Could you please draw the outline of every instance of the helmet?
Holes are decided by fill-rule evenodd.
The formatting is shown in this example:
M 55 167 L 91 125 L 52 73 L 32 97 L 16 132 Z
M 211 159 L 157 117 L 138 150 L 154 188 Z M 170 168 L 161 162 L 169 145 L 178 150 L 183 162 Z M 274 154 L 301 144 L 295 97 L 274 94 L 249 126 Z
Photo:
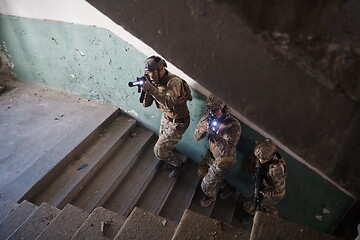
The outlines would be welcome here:
M 145 72 L 151 72 L 155 70 L 159 70 L 162 67 L 167 67 L 165 60 L 164 60 L 158 56 L 151 56 L 145 60 Z
M 211 111 L 216 111 L 220 109 L 221 109 L 224 114 L 225 114 L 229 113 L 229 109 L 227 105 L 220 100 L 220 99 L 215 96 L 211 94 L 207 98 L 207 108 Z
M 256 145 L 254 150 L 254 154 L 257 158 L 265 160 L 269 160 L 275 152 L 276 150 L 276 146 L 270 138 L 266 138 L 266 139 L 256 142 Z

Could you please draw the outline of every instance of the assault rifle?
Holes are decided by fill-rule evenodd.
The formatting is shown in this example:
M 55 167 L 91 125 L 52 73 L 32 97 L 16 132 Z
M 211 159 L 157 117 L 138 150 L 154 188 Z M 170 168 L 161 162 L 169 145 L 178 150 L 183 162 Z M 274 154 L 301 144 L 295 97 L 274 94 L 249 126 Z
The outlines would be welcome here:
M 144 97 L 145 99 L 145 94 L 146 92 L 141 90 L 141 87 L 145 84 L 146 80 L 150 80 L 148 76 L 146 75 L 145 75 L 141 77 L 137 77 L 137 80 L 132 82 L 129 82 L 128 85 L 129 87 L 133 87 L 137 86 L 138 88 L 138 93 L 141 93 L 139 101 L 141 102 L 139 103 L 143 103 Z
M 264 190 L 263 177 L 264 176 L 263 169 L 262 165 L 258 159 L 256 159 L 256 164 L 255 169 L 256 167 L 255 179 L 255 183 L 254 200 L 254 204 L 255 208 L 257 211 L 261 209 L 261 202 L 263 199 L 263 194 L 260 192 Z

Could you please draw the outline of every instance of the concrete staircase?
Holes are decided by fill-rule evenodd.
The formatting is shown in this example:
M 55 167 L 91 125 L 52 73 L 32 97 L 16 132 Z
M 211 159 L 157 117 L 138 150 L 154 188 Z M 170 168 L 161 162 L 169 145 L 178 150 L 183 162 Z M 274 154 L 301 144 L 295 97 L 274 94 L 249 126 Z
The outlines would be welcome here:
M 25 200 L 14 208 L 11 205 L 15 204 L 9 200 L 0 207 L 2 213 L 7 213 L 4 218 L 0 223 L 0 239 L 110 239 L 130 239 L 134 240 L 153 239 L 191 240 L 196 239 L 238 239 L 242 240 L 249 239 L 296 239 L 315 239 L 319 240 L 332 239 L 339 239 L 333 236 L 318 232 L 312 229 L 289 222 L 282 219 L 269 216 L 261 212 L 257 212 L 254 219 L 254 224 L 251 233 L 248 231 L 209 217 L 189 209 L 185 209 L 179 222 L 173 221 L 140 208 L 135 207 L 127 218 L 117 213 L 102 207 L 98 207 L 89 213 L 69 203 L 61 210 L 46 203 L 37 206 Z
M 275 239 L 265 237 L 271 235 L 262 233 L 262 220 L 267 224 L 267 215 L 256 214 L 253 230 L 250 237 L 251 224 L 244 224 L 238 221 L 236 216 L 241 206 L 237 194 L 226 200 L 219 199 L 210 207 L 202 209 L 199 205 L 199 201 L 203 196 L 200 186 L 200 181 L 196 173 L 196 165 L 184 155 L 178 154 L 186 163 L 186 170 L 177 178 L 169 178 L 165 164 L 157 160 L 153 153 L 153 147 L 156 141 L 156 135 L 138 124 L 135 120 L 126 116 L 120 110 L 114 112 L 107 120 L 91 133 L 62 160 L 16 202 L 8 200 L 0 207 L 0 239 L 191 239 Z M 284 220 L 275 218 L 268 221 L 275 222 L 280 221 L 282 226 L 291 226 L 284 230 L 295 232 L 294 229 L 307 229 L 302 226 L 288 224 Z M 317 232 L 316 239 L 331 239 L 334 237 Z M 312 231 L 305 231 L 305 237 L 311 239 Z M 295 239 L 284 237 L 278 235 L 276 239 Z M 259 234 L 252 234 L 255 230 Z

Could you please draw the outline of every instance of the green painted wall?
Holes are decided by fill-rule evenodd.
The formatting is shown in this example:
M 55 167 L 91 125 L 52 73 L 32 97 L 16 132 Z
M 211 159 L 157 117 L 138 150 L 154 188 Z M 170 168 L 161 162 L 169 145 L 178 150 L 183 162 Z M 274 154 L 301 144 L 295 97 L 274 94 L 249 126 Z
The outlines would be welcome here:
M 143 61 L 147 57 L 130 45 L 106 29 L 89 26 L 76 25 L 67 23 L 50 21 L 29 19 L 10 16 L 0 15 L 0 41 L 1 49 L 14 65 L 13 71 L 17 76 L 18 80 L 41 84 L 88 98 L 109 102 L 117 106 L 139 121 L 143 125 L 154 132 L 158 131 L 161 113 L 155 106 L 144 108 L 138 101 L 139 95 L 136 88 L 129 88 L 127 84 L 143 74 Z M 279 213 L 281 217 L 329 233 L 335 228 L 352 205 L 354 200 L 316 174 L 280 149 L 288 164 L 287 194 L 279 206 Z M 245 162 L 251 154 L 255 140 L 264 138 L 242 122 L 243 131 L 239 144 L 238 165 L 230 171 L 228 178 L 238 189 L 242 194 L 248 197 L 252 195 L 253 181 L 250 174 L 246 171 Z M 195 161 L 199 162 L 200 156 L 206 151 L 207 141 L 196 142 L 193 138 L 193 134 L 196 124 L 205 108 L 205 97 L 192 88 L 194 100 L 189 103 L 191 114 L 191 123 L 183 139 L 178 145 L 178 149 L 186 154 Z

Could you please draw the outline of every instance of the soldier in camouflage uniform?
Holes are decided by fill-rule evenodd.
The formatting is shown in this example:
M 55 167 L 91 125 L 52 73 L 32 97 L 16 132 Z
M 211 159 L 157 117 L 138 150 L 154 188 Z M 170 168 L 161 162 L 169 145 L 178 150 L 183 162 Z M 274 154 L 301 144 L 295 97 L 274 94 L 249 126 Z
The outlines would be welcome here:
M 188 100 L 192 101 L 191 91 L 185 80 L 169 72 L 166 68 L 167 66 L 165 61 L 161 58 L 157 56 L 151 56 L 145 60 L 145 72 L 151 81 L 147 80 L 141 89 L 146 92 L 144 97 L 143 106 L 148 108 L 155 100 L 156 107 L 162 111 L 163 113 L 161 120 L 158 140 L 154 147 L 155 156 L 159 159 L 165 161 L 170 164 L 168 169 L 171 170 L 169 177 L 176 177 L 183 164 L 182 160 L 173 152 L 176 143 L 180 141 L 190 122 L 189 110 L 186 104 Z
M 262 194 L 261 208 L 267 213 L 271 215 L 277 216 L 277 212 L 276 205 L 281 201 L 285 194 L 285 181 L 287 174 L 287 168 L 286 163 L 282 156 L 276 151 L 276 146 L 271 139 L 267 138 L 256 143 L 254 150 L 255 160 L 260 162 L 260 166 L 263 171 L 263 181 L 264 189 L 260 189 L 260 193 Z M 244 208 L 249 214 L 253 215 L 255 212 L 255 207 L 252 200 L 249 200 L 244 203 Z
M 236 190 L 236 189 L 224 180 L 225 176 L 229 169 L 233 167 L 237 162 L 236 158 L 237 152 L 236 146 L 240 138 L 241 132 L 241 127 L 239 121 L 230 115 L 228 106 L 226 105 L 213 95 L 210 95 L 207 100 L 207 111 L 201 118 L 195 130 L 194 138 L 198 141 L 202 139 L 207 135 L 209 142 L 209 151 L 203 155 L 198 168 L 198 175 L 203 178 L 202 180 L 201 187 L 206 196 L 200 202 L 200 206 L 205 207 L 210 206 L 220 192 L 220 196 L 223 200 Z

